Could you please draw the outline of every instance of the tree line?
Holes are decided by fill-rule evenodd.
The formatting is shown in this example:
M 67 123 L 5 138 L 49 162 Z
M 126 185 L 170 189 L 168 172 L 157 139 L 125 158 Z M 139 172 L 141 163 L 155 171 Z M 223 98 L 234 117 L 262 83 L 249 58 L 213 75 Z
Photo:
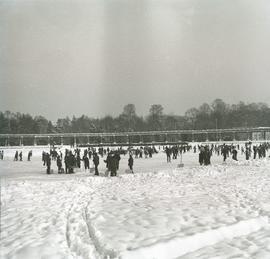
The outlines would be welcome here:
M 222 99 L 216 99 L 210 104 L 204 103 L 197 108 L 192 108 L 186 111 L 184 115 L 164 114 L 163 106 L 159 104 L 152 104 L 146 117 L 138 116 L 136 112 L 136 108 L 134 104 L 129 104 L 125 105 L 122 112 L 119 116 L 113 117 L 108 115 L 102 118 L 91 118 L 85 115 L 79 117 L 65 118 L 60 118 L 54 123 L 42 116 L 36 116 L 34 117 L 29 114 L 19 113 L 13 113 L 9 111 L 0 112 L 0 134 L 11 133 L 32 133 L 36 134 L 43 133 L 67 133 L 72 132 L 76 133 L 85 132 L 118 132 L 139 131 L 162 130 L 200 129 L 223 128 L 254 127 L 263 127 L 270 126 L 270 109 L 268 105 L 264 103 L 249 103 L 240 102 L 237 104 L 226 104 Z

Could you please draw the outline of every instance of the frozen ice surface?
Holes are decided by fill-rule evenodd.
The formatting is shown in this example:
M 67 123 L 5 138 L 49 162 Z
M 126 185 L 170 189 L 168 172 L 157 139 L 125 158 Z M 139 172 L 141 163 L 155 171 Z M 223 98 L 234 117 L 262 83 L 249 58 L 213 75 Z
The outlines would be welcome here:
M 5 160 L 0 162 L 1 188 L 1 237 L 0 258 L 202 258 L 270 258 L 270 230 L 269 226 L 270 204 L 270 159 L 245 161 L 240 154 L 238 163 L 229 159 L 225 165 L 222 161 L 222 157 L 213 156 L 211 166 L 198 166 L 198 154 L 188 153 L 183 156 L 184 168 L 177 168 L 178 161 L 172 160 L 172 163 L 166 163 L 165 153 L 156 154 L 152 159 L 134 159 L 135 175 L 125 173 L 127 166 L 127 156 L 121 156 L 119 177 L 113 178 L 100 176 L 96 177 L 80 168 L 72 175 L 46 175 L 41 160 L 42 148 L 32 148 L 34 157 L 31 162 L 25 161 L 28 149 L 24 148 L 24 162 L 13 162 L 14 149 L 5 152 Z M 100 170 L 103 175 L 106 166 L 100 158 L 101 163 Z M 56 171 L 55 161 L 52 168 Z

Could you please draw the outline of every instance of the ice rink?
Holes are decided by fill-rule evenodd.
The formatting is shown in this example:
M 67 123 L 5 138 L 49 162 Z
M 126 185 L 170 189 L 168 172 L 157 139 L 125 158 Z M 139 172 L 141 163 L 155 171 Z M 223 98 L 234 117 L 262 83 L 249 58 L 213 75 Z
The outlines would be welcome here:
M 128 156 L 121 156 L 119 176 L 114 178 L 104 177 L 105 167 L 104 158 L 100 158 L 100 176 L 96 176 L 83 169 L 76 169 L 75 174 L 46 174 L 46 168 L 42 165 L 41 156 L 42 150 L 48 151 L 48 147 L 31 147 L 33 153 L 32 162 L 25 161 L 29 148 L 24 147 L 23 152 L 23 162 L 13 162 L 15 149 L 5 149 L 4 161 L 0 161 L 1 187 L 1 258 L 134 258 L 138 259 L 149 258 L 205 258 L 270 258 L 270 158 L 245 161 L 244 156 L 239 153 L 237 162 L 229 158 L 225 164 L 222 157 L 213 155 L 210 166 L 199 166 L 197 153 L 190 152 L 183 155 L 184 168 L 177 168 L 180 158 L 167 164 L 165 153 L 161 151 L 152 158 L 134 159 L 134 175 L 125 173 L 128 166 Z M 52 169 L 56 172 L 56 162 L 52 160 Z

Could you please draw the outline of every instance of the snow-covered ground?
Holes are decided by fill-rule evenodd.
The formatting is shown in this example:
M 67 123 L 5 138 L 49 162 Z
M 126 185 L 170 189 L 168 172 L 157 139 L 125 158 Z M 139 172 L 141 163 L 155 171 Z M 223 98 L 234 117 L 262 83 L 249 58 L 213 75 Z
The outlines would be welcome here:
M 33 157 L 31 162 L 25 161 L 28 148 L 24 148 L 24 162 L 13 162 L 14 149 L 5 150 L 5 160 L 0 162 L 1 186 L 1 237 L 0 258 L 170 258 L 270 258 L 270 159 L 245 161 L 243 156 L 239 155 L 239 163 L 228 159 L 227 163 L 223 164 L 222 157 L 212 156 L 212 166 L 198 166 L 198 154 L 188 153 L 183 156 L 184 168 L 177 168 L 178 161 L 172 160 L 172 163 L 166 163 L 165 153 L 156 154 L 152 159 L 134 159 L 134 175 L 125 173 L 128 157 L 121 156 L 119 177 L 113 178 L 100 176 L 96 177 L 82 169 L 71 175 L 46 174 L 41 161 L 41 149 L 33 148 Z M 101 158 L 100 170 L 103 176 L 106 167 Z M 52 168 L 56 171 L 55 161 Z

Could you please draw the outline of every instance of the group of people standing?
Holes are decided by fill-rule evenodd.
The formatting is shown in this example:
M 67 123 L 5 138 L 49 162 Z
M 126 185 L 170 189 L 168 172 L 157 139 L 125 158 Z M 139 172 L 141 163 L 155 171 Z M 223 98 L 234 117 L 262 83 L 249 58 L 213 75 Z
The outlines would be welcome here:
M 18 152 L 19 151 L 16 151 L 14 157 L 14 161 L 23 161 L 23 156 L 22 151 Z M 31 149 L 28 153 L 27 157 L 27 161 L 31 161 L 32 154 L 33 154 Z
M 100 156 L 102 158 L 106 155 L 106 159 L 102 159 L 106 166 L 105 176 L 106 175 L 116 176 L 119 169 L 119 164 L 121 159 L 121 155 L 129 154 L 128 162 L 129 172 L 133 174 L 134 158 L 142 158 L 144 153 L 145 158 L 151 158 L 153 154 L 158 153 L 156 147 L 150 147 L 147 146 L 134 149 L 129 147 L 126 151 L 120 147 L 114 151 L 109 148 L 98 147 L 100 148 L 87 148 L 83 150 L 78 148 L 72 150 L 66 149 L 63 156 L 62 152 L 54 147 L 48 152 L 42 152 L 42 157 L 43 165 L 47 167 L 46 171 L 48 174 L 52 173 L 51 166 L 52 160 L 55 161 L 58 169 L 58 173 L 74 173 L 74 169 L 82 167 L 81 162 L 86 172 L 87 171 L 94 172 L 95 175 L 99 175 Z M 245 159 L 249 160 L 253 155 L 253 159 L 259 158 L 265 158 L 268 150 L 270 149 L 270 143 L 257 144 L 259 145 L 248 142 L 244 145 L 226 144 L 220 145 L 216 144 L 206 145 L 191 145 L 187 144 L 168 146 L 163 146 L 163 150 L 166 155 L 168 164 L 173 159 L 177 159 L 178 156 L 193 150 L 194 153 L 199 152 L 199 165 L 211 165 L 211 158 L 214 152 L 218 156 L 223 156 L 223 162 L 225 162 L 230 155 L 233 160 L 238 161 L 238 154 L 241 150 L 241 155 L 245 155 Z M 15 151 L 14 161 L 23 161 L 23 152 Z M 30 161 L 33 154 L 31 149 L 27 156 L 27 160 Z M 3 160 L 4 154 L 4 149 L 0 153 L 0 160 Z
M 154 146 L 153 147 L 149 146 L 142 147 L 142 146 L 139 148 L 137 148 L 133 150 L 133 152 L 135 156 L 135 158 L 143 158 L 143 154 L 145 158 L 152 158 L 152 157 L 154 153 L 158 153 L 158 152 Z
M 163 148 L 165 153 L 166 153 L 167 161 L 167 163 L 170 163 L 171 161 L 171 157 L 172 155 L 172 159 L 177 159 L 178 155 L 182 155 L 180 154 L 185 153 L 191 149 L 191 146 L 187 144 L 183 145 L 176 145 L 170 146 L 172 147 L 167 146 Z
M 89 170 L 91 173 L 93 169 L 95 175 L 99 175 L 100 156 L 103 157 L 105 153 L 108 157 L 104 161 L 106 164 L 106 170 L 105 174 L 108 175 L 110 171 L 110 176 L 116 176 L 119 168 L 119 163 L 121 158 L 120 153 L 121 155 L 121 150 L 112 151 L 108 149 L 99 148 L 98 150 L 89 148 L 84 150 L 82 158 L 81 155 L 81 149 L 76 148 L 74 151 L 66 149 L 64 158 L 60 150 L 58 153 L 55 148 L 48 153 L 44 152 L 43 151 L 42 156 L 43 165 L 47 167 L 47 173 L 50 174 L 51 172 L 51 161 L 56 159 L 56 164 L 58 169 L 58 173 L 67 173 L 65 174 L 74 173 L 74 168 L 81 168 L 81 162 L 83 162 L 85 171 Z M 128 166 L 133 174 L 133 165 L 134 161 L 131 153 L 128 160 Z M 90 161 L 92 160 L 93 167 L 90 167 Z M 64 165 L 65 168 L 63 168 L 63 163 Z
M 99 148 L 98 150 L 89 148 L 84 150 L 84 153 L 81 159 L 80 154 L 81 150 L 76 148 L 73 152 L 70 150 L 66 150 L 64 158 L 65 170 L 62 167 L 62 153 L 57 155 L 57 161 L 58 173 L 64 172 L 69 173 L 73 173 L 75 168 L 81 168 L 81 161 L 83 161 L 85 170 L 93 170 L 95 175 L 99 175 L 100 156 L 108 155 L 104 161 L 106 164 L 106 170 L 105 175 L 116 176 L 119 169 L 119 163 L 121 159 L 120 154 L 126 154 L 121 148 L 115 151 L 109 149 Z M 211 165 L 211 158 L 214 153 L 219 156 L 223 156 L 223 162 L 226 162 L 227 158 L 231 156 L 233 160 L 238 161 L 237 155 L 241 145 L 226 144 L 220 145 L 197 145 L 193 146 L 187 144 L 183 145 L 164 146 L 163 149 L 166 155 L 168 164 L 172 159 L 176 159 L 180 154 L 188 152 L 193 149 L 193 153 L 199 152 L 199 165 Z M 241 147 L 242 154 L 245 154 L 246 160 L 250 159 L 252 151 L 253 149 L 253 158 L 256 159 L 256 157 L 262 158 L 266 157 L 266 151 L 270 148 L 270 144 L 266 143 L 265 144 L 255 145 L 251 148 L 251 143 L 246 143 L 244 147 Z M 141 148 L 127 150 L 126 152 L 129 152 L 128 165 L 130 172 L 133 173 L 134 160 L 133 155 L 137 158 L 142 158 L 144 153 L 145 158 L 152 157 L 152 153 L 159 153 L 154 147 L 139 147 Z M 91 158 L 94 166 L 90 169 L 90 164 Z M 50 153 L 55 153 L 55 151 Z
M 210 165 L 211 163 L 211 158 L 213 153 L 215 152 L 218 156 L 221 155 L 223 156 L 223 161 L 224 163 L 229 156 L 231 154 L 233 160 L 238 161 L 237 158 L 237 153 L 238 155 L 237 148 L 237 147 L 233 145 L 227 145 L 225 144 L 221 145 L 217 145 L 211 144 L 213 145 L 206 145 L 198 146 L 199 154 L 199 164 L 202 165 Z M 195 150 L 194 148 L 194 154 L 196 151 Z M 238 144 L 238 148 L 239 150 L 239 146 Z
M 22 156 L 23 158 L 22 154 L 22 150 L 20 153 L 17 151 L 15 152 L 14 161 L 22 161 Z
M 42 152 L 42 157 L 43 165 L 47 167 L 47 171 L 46 169 L 47 174 L 48 174 L 52 173 L 51 168 L 51 155 L 50 153 Z
M 223 157 L 223 162 L 226 162 L 227 158 L 231 155 L 232 159 L 236 161 L 238 161 L 238 151 L 240 151 L 240 144 L 236 145 L 230 144 L 232 145 L 225 144 L 221 145 L 217 145 L 211 144 L 213 145 L 206 145 L 202 146 L 198 145 L 199 155 L 199 161 L 200 165 L 207 165 L 211 164 L 211 157 L 214 152 L 218 155 L 222 155 Z M 245 145 L 241 147 L 241 155 L 245 155 L 245 159 L 248 160 L 251 158 L 252 154 L 252 149 L 253 151 L 253 158 L 254 160 L 258 156 L 259 159 L 264 158 L 266 157 L 266 153 L 270 148 L 270 143 L 265 143 L 258 145 L 253 145 L 253 147 L 251 142 L 246 142 Z M 194 148 L 194 153 L 196 153 L 196 145 Z
M 198 147 L 199 151 L 199 164 L 202 165 L 210 165 L 211 163 L 212 150 L 208 147 L 210 146 L 204 145 L 206 146 L 202 146 Z

